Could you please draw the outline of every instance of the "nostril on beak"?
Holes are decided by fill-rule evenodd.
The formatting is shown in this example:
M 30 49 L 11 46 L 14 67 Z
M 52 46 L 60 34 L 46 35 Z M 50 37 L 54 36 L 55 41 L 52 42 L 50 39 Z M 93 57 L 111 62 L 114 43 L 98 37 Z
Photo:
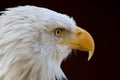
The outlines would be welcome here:
M 79 32 L 78 35 L 82 34 L 82 32 Z

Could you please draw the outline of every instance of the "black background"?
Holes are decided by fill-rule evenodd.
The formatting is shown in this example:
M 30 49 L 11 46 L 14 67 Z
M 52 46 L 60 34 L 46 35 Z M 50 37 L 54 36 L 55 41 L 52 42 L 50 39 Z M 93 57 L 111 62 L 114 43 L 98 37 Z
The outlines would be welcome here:
M 41 7 L 45 7 L 56 11 L 62 13 L 68 14 L 68 15 L 73 17 L 76 21 L 78 26 L 79 26 L 87 30 L 93 36 L 96 46 L 95 52 L 92 58 L 88 63 L 87 58 L 87 52 L 81 52 L 77 51 L 78 54 L 74 53 L 72 54 L 63 62 L 62 67 L 62 68 L 64 72 L 68 78 L 68 80 L 114 80 L 112 79 L 116 80 L 117 78 L 112 75 L 114 75 L 118 74 L 114 72 L 115 68 L 117 68 L 118 67 L 113 68 L 116 64 L 117 63 L 118 65 L 118 61 L 117 57 L 115 58 L 114 59 L 116 61 L 113 61 L 113 56 L 118 54 L 117 49 L 120 47 L 117 47 L 119 41 L 119 37 L 120 37 L 118 33 L 119 31 L 116 26 L 119 24 L 116 17 L 118 17 L 116 15 L 120 13 L 118 13 L 119 9 L 118 6 L 118 2 L 109 0 L 108 1 L 106 0 L 10 0 L 4 1 L 6 0 L 0 0 L 0 10 L 4 10 L 5 8 L 17 6 L 26 5 L 33 5 Z M 114 20 L 115 20 L 117 21 L 113 21 Z

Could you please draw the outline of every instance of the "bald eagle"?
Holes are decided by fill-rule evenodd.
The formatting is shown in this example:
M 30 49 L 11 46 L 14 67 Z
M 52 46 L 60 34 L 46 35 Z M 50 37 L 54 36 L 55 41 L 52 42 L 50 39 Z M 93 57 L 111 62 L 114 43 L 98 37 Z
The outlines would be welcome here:
M 88 51 L 89 55 L 88 60 L 92 57 L 94 50 L 94 43 L 93 39 L 89 33 L 85 30 L 77 26 L 73 18 L 70 17 L 65 14 L 58 13 L 54 11 L 45 8 L 26 5 L 28 6 L 22 6 L 11 8 L 9 8 L 5 11 L 1 11 L 2 15 L 0 17 L 0 80 L 57 80 L 62 80 L 62 78 L 67 79 L 62 70 L 60 66 L 62 62 L 70 53 L 72 49 L 77 49 L 83 51 Z

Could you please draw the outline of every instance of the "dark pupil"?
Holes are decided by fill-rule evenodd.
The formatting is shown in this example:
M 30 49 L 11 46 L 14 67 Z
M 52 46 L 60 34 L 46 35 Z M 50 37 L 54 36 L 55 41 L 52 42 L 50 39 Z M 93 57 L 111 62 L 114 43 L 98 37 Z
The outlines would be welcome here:
M 60 30 L 57 30 L 57 34 L 61 33 L 60 32 Z

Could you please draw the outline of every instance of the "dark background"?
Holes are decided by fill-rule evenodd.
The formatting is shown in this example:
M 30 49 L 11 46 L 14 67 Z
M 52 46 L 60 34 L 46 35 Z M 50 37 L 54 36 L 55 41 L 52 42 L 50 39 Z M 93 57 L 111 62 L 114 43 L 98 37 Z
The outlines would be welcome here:
M 41 7 L 45 7 L 56 11 L 62 13 L 68 14 L 68 15 L 73 17 L 76 21 L 78 26 L 79 26 L 85 29 L 89 32 L 90 32 L 94 39 L 96 46 L 95 52 L 92 58 L 88 63 L 87 58 L 88 55 L 87 52 L 82 52 L 76 51 L 81 54 L 72 53 L 64 62 L 63 61 L 62 68 L 64 72 L 68 78 L 68 80 L 116 80 L 117 78 L 112 75 L 114 75 L 118 74 L 113 71 L 116 69 L 115 65 L 118 64 L 118 60 L 116 56 L 116 58 L 114 58 L 115 61 L 113 61 L 113 56 L 118 54 L 117 49 L 120 47 L 116 47 L 120 45 L 118 45 L 119 37 L 119 33 L 118 35 L 119 30 L 116 26 L 120 23 L 117 20 L 117 16 L 115 15 L 119 14 L 118 2 L 109 0 L 10 0 L 4 1 L 6 0 L 0 0 L 0 10 L 4 10 L 5 8 L 23 5 L 33 5 Z M 113 21 L 114 20 L 115 20 L 117 21 Z

